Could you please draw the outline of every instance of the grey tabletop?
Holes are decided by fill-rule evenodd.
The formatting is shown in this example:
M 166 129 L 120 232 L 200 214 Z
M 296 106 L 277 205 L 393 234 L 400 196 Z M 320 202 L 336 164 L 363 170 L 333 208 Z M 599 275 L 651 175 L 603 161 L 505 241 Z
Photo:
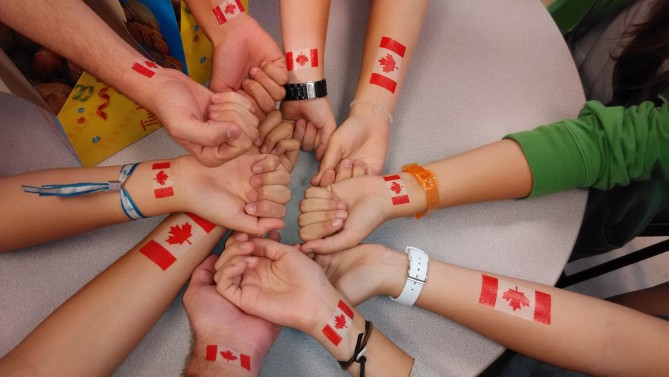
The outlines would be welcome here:
M 385 172 L 396 172 L 406 162 L 426 163 L 502 138 L 505 134 L 577 115 L 585 100 L 575 66 L 556 26 L 539 1 L 492 2 L 483 0 L 451 1 L 432 1 L 422 35 L 394 115 Z M 410 244 L 427 251 L 433 259 L 553 285 L 562 270 L 576 238 L 587 196 L 586 192 L 575 190 L 538 199 L 476 204 L 438 211 L 419 221 L 407 217 L 384 224 L 366 240 L 401 249 Z M 61 303 L 137 243 L 163 218 L 153 218 L 114 226 L 0 256 L 0 354 L 5 354 Z M 402 307 L 385 298 L 374 298 L 359 306 L 359 310 L 402 348 L 444 375 L 468 376 L 477 374 L 504 351 L 501 346 L 446 319 L 417 308 Z M 0 95 L 0 121 L 4 130 L 0 145 L 0 175 L 53 167 L 76 166 L 76 161 L 58 140 L 36 107 L 8 95 Z M 339 123 L 345 119 L 359 70 L 369 1 L 332 1 L 325 60 L 330 99 Z M 135 351 L 117 370 L 117 376 L 179 376 L 189 349 L 190 336 L 187 318 L 179 296 Z M 262 366 L 262 376 L 344 376 L 334 360 L 314 341 L 297 331 L 284 329 Z M 161 129 L 102 163 L 110 165 L 179 155 L 185 153 Z M 294 193 L 283 234 L 285 243 L 297 242 L 297 204 L 318 166 L 312 155 L 302 152 L 290 186 Z M 278 2 L 251 3 L 251 14 L 280 41 Z

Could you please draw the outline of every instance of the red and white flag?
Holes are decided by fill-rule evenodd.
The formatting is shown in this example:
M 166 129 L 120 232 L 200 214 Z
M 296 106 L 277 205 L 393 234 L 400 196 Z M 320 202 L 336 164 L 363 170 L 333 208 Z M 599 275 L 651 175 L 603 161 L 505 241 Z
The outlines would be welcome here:
M 479 301 L 482 304 L 512 315 L 544 324 L 550 326 L 551 318 L 551 296 L 543 292 L 519 286 L 518 285 L 483 274 L 482 277 L 482 286 Z
M 219 24 L 221 25 L 244 12 L 245 10 L 240 0 L 225 0 L 217 6 L 212 9 L 212 11 L 216 18 Z
M 286 52 L 287 71 L 291 71 L 309 68 L 315 68 L 319 66 L 318 51 L 315 47 L 312 49 L 306 49 L 290 51 Z
M 349 330 L 353 323 L 354 314 L 347 304 L 340 300 L 334 314 L 331 319 L 322 330 L 323 334 L 336 346 L 338 345 Z
M 377 54 L 373 72 L 370 79 L 370 83 L 380 86 L 394 93 L 399 79 L 402 62 L 406 49 L 404 45 L 388 37 L 382 37 L 380 45 Z
M 391 198 L 393 205 L 397 205 L 409 203 L 409 197 L 405 186 L 400 176 L 398 175 L 392 175 L 390 176 L 384 176 L 383 178 L 387 187 L 391 194 Z
M 157 64 L 149 60 L 138 60 L 133 64 L 132 69 L 141 74 L 149 78 L 153 77 L 158 69 L 162 68 Z
M 251 370 L 251 361 L 250 356 L 236 351 L 227 347 L 223 346 L 213 345 L 207 345 L 206 354 L 206 360 L 211 361 L 217 361 L 221 360 L 233 364 L 238 365 L 245 369 L 249 371 Z
M 182 256 L 188 253 L 192 246 L 208 234 L 215 228 L 214 224 L 196 215 L 188 213 L 182 213 L 174 218 L 172 223 L 169 227 L 165 228 L 146 244 L 140 248 L 140 252 L 147 257 L 162 269 L 165 270 L 171 266 L 174 262 Z
M 154 194 L 155 198 L 163 198 L 175 195 L 174 194 L 173 185 L 171 178 L 170 162 L 161 162 L 159 163 L 154 163 L 152 166 L 152 173 L 153 177 L 152 186 L 154 190 Z

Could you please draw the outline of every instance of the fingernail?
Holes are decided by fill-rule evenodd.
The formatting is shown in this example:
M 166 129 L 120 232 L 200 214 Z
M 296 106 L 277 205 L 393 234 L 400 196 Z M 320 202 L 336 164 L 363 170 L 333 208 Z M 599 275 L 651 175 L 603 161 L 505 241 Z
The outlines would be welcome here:
M 341 219 L 333 219 L 331 223 L 333 227 L 338 227 L 342 225 L 343 224 L 343 220 Z
M 336 212 L 336 217 L 340 219 L 346 219 L 347 217 L 347 212 L 342 210 L 340 210 Z
M 254 256 L 247 256 L 243 259 L 245 263 L 250 264 L 254 263 L 256 259 L 256 257 Z
M 346 168 L 350 168 L 352 165 L 352 161 L 347 159 L 342 161 L 342 165 Z
M 337 202 L 336 209 L 341 210 L 345 210 L 346 208 L 346 204 L 341 202 L 339 202 L 338 204 Z
M 252 187 L 259 187 L 261 185 L 261 181 L 260 177 L 255 176 L 251 178 L 250 182 Z
M 255 174 L 259 174 L 263 172 L 262 166 L 260 165 L 254 165 L 252 170 Z
M 248 194 L 249 199 L 252 201 L 256 201 L 258 196 L 257 192 L 254 190 L 253 190 L 248 193 Z
M 259 137 L 254 140 L 254 145 L 259 146 L 262 144 L 262 139 Z
M 302 252 L 305 253 L 311 253 L 314 251 L 311 249 L 302 249 Z
M 250 76 L 253 77 L 254 77 L 258 70 L 258 68 L 256 67 L 254 67 L 250 69 Z
M 240 136 L 240 131 L 236 128 L 229 128 L 227 131 L 227 135 L 229 140 L 233 140 Z
M 260 149 L 260 153 L 265 154 L 267 153 L 267 148 L 268 150 L 267 146 L 263 145 Z
M 210 119 L 214 119 L 218 118 L 218 117 L 220 114 L 220 112 L 216 111 L 210 111 L 209 114 Z
M 256 204 L 254 203 L 250 203 L 246 205 L 245 210 L 246 208 L 246 213 L 251 215 L 256 213 Z

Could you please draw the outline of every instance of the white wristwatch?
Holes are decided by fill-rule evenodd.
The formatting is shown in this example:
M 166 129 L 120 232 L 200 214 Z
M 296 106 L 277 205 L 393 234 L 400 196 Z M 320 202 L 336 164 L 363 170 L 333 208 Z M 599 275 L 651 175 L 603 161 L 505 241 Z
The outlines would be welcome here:
M 400 295 L 397 298 L 389 297 L 393 300 L 401 304 L 409 306 L 413 306 L 419 295 L 427 279 L 427 272 L 429 259 L 427 254 L 420 249 L 408 246 L 405 250 L 409 257 L 409 268 L 406 283 Z

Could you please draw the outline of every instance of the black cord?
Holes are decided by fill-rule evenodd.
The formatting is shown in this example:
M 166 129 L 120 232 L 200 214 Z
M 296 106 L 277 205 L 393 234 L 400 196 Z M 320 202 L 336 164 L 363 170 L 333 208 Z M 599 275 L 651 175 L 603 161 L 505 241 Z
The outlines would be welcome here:
M 359 333 L 357 339 L 353 355 L 349 360 L 345 361 L 338 361 L 342 369 L 347 370 L 354 361 L 360 364 L 360 377 L 364 377 L 366 359 L 366 355 L 360 355 L 363 350 L 365 349 L 373 327 L 372 323 L 369 321 L 365 321 L 365 333 Z

